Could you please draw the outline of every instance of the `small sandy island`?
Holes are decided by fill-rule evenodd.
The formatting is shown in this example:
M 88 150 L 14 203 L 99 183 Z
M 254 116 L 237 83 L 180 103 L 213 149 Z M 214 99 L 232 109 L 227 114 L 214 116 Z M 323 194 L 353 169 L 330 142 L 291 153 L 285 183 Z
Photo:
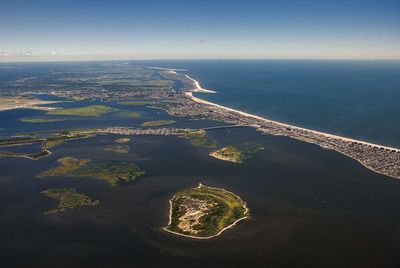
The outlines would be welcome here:
M 240 221 L 249 217 L 249 210 L 246 206 L 246 203 L 238 196 L 224 189 L 205 186 L 200 183 L 197 187 L 184 190 L 175 194 L 170 200 L 169 224 L 162 230 L 181 236 L 198 239 L 209 239 L 218 236 L 224 231 L 235 226 Z
M 228 147 L 224 147 L 216 151 L 211 152 L 209 155 L 215 158 L 225 161 L 237 163 L 241 163 L 243 162 L 242 155 L 241 151 L 237 148 L 233 146 L 226 146 Z
M 209 155 L 220 160 L 236 163 L 243 163 L 244 160 L 254 154 L 264 149 L 262 145 L 254 143 L 243 143 L 245 144 L 230 145 L 209 153 Z

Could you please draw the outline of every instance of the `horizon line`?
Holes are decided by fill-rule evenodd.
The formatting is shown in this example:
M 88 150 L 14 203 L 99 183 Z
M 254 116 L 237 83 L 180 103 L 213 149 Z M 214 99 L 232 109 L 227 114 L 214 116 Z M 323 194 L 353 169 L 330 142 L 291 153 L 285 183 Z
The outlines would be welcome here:
M 312 61 L 389 61 L 393 62 L 396 61 L 400 61 L 400 57 L 398 58 L 357 58 L 345 58 L 315 57 L 317 58 L 311 57 L 273 57 L 251 58 L 185 58 L 131 58 L 127 57 L 128 58 L 75 58 L 67 59 L 69 58 L 59 59 L 28 59 L 26 58 L 22 59 L 4 60 L 0 57 L 0 63 L 42 63 L 81 62 L 85 62 L 126 61 L 252 61 L 273 60 L 286 61 L 284 60 L 295 61 L 307 60 Z

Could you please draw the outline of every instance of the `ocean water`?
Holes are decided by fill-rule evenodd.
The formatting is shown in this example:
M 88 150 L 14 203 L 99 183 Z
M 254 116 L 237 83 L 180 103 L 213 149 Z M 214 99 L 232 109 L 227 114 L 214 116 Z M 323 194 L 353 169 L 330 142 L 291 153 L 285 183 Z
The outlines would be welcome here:
M 323 61 L 289 60 L 215 61 L 178 61 L 142 63 L 147 65 L 187 69 L 187 74 L 199 81 L 203 88 L 215 90 L 217 94 L 198 93 L 197 96 L 213 102 L 262 116 L 271 119 L 299 126 L 391 146 L 400 147 L 400 61 Z

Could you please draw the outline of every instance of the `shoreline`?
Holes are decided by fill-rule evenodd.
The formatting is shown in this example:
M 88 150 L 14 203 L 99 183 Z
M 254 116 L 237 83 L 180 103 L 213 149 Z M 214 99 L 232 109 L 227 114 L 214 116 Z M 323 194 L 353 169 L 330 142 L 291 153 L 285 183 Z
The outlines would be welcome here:
M 198 81 L 185 74 L 185 77 L 192 81 L 193 84 L 195 88 L 192 92 L 196 92 L 209 93 L 216 93 L 216 91 L 205 89 L 201 87 Z
M 234 159 L 218 155 L 218 152 L 219 150 L 211 152 L 210 151 L 209 156 L 210 156 L 216 159 L 221 160 L 227 162 L 236 163 L 234 164 L 239 164 L 242 162 L 237 161 Z
M 220 230 L 217 234 L 211 236 L 203 237 L 188 235 L 183 234 L 173 231 L 167 229 L 170 225 L 172 221 L 172 199 L 176 196 L 174 195 L 169 201 L 170 208 L 169 211 L 169 220 L 167 226 L 163 227 L 162 230 L 163 230 L 170 233 L 188 238 L 204 240 L 207 240 L 216 237 L 220 235 L 225 231 L 232 228 L 239 222 L 242 220 L 250 218 L 249 217 L 249 208 L 247 207 L 247 203 L 243 201 L 244 204 L 243 207 L 245 210 L 245 216 L 236 220 L 236 221 Z M 219 188 L 226 192 L 231 194 L 241 199 L 239 196 L 223 188 Z M 206 186 L 201 183 L 199 183 L 198 188 L 204 187 L 211 188 L 216 188 L 214 187 Z
M 327 150 L 332 150 L 342 154 L 356 161 L 363 166 L 373 172 L 396 179 L 400 179 L 400 149 L 395 147 L 387 146 L 355 139 L 347 137 L 314 130 L 283 123 L 245 112 L 221 105 L 193 96 L 193 92 L 197 90 L 184 91 L 184 95 L 193 102 L 197 103 L 206 108 L 214 114 L 218 115 L 216 120 L 219 120 L 234 124 L 240 124 L 244 126 L 252 127 L 263 134 L 269 135 L 282 136 L 308 143 L 316 145 Z M 198 82 L 192 84 L 201 87 Z
M 221 105 L 195 97 L 192 92 L 196 92 L 195 90 L 190 92 L 185 92 L 186 95 L 194 101 L 198 103 L 213 106 L 224 110 L 242 115 L 242 116 L 259 120 L 278 125 L 282 127 L 286 127 L 299 130 L 308 132 L 324 136 L 328 138 L 340 139 L 347 142 L 355 142 L 370 146 L 378 147 L 390 150 L 395 150 L 396 152 L 400 152 L 400 149 L 398 148 L 387 146 L 382 145 L 364 141 L 346 137 L 337 135 L 305 128 L 276 121 L 268 119 L 263 117 L 248 113 Z
M 190 80 L 192 84 L 194 87 L 191 92 L 195 92 L 210 93 L 218 93 L 215 91 L 211 90 L 202 88 L 200 85 L 200 83 L 196 80 L 192 78 L 188 75 L 184 74 L 182 74 L 186 79 Z M 173 69 L 161 68 L 161 69 L 170 74 L 177 75 L 181 75 L 175 71 L 180 69 Z
M 0 112 L 5 111 L 13 110 L 18 109 L 27 109 L 36 110 L 49 111 L 54 110 L 59 108 L 57 107 L 50 107 L 42 106 L 44 107 L 38 106 L 14 106 L 10 107 L 0 108 Z M 49 104 L 54 104 L 52 103 L 46 103 Z
M 184 84 L 178 97 L 177 95 L 174 103 L 167 112 L 171 115 L 176 116 L 188 116 L 217 121 L 236 126 L 251 127 L 255 129 L 262 134 L 269 135 L 286 137 L 318 146 L 324 149 L 335 151 L 353 159 L 369 170 L 396 179 L 400 179 L 400 149 L 392 146 L 388 146 L 324 132 L 305 128 L 280 122 L 211 102 L 193 95 L 197 92 L 210 93 L 209 90 L 204 90 L 201 86 L 199 82 L 185 74 L 182 74 L 172 70 L 164 71 L 168 79 L 179 80 Z

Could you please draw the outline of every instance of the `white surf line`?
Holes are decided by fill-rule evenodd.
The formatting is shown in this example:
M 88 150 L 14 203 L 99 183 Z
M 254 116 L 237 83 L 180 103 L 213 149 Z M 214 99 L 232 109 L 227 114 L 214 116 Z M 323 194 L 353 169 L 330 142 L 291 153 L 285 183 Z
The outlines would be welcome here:
M 211 93 L 216 93 L 216 91 L 211 90 L 202 88 L 197 80 L 194 79 L 189 76 L 190 75 L 182 74 L 193 83 L 194 89 L 193 88 L 192 92 Z M 180 74 L 176 72 L 179 71 L 183 71 L 180 69 L 172 69 L 164 68 L 150 67 L 150 68 L 163 70 L 171 74 L 175 74 L 178 75 Z M 188 70 L 183 70 L 186 71 Z
M 242 220 L 249 218 L 249 209 L 247 206 L 246 202 L 245 202 L 237 195 L 223 188 L 218 188 L 237 197 L 241 200 L 242 200 L 244 204 L 243 207 L 245 210 L 245 216 L 236 220 L 236 221 L 226 227 L 222 229 L 216 234 L 211 236 L 205 237 L 201 237 L 183 234 L 173 231 L 166 229 L 171 225 L 172 221 L 172 200 L 175 196 L 172 197 L 169 201 L 170 206 L 169 213 L 169 221 L 167 226 L 162 228 L 164 231 L 177 235 L 189 238 L 205 240 L 221 235 L 225 230 L 232 228 L 239 222 Z M 197 188 L 199 188 L 204 187 L 213 189 L 217 187 L 212 187 L 206 186 L 201 183 L 200 182 Z
M 149 69 L 159 70 L 168 71 L 189 71 L 185 69 L 174 69 L 170 68 L 154 67 L 146 67 Z
M 202 88 L 197 80 L 194 79 L 187 75 L 185 75 L 185 77 L 192 81 L 193 84 L 195 88 L 195 89 L 191 91 L 193 92 L 197 92 L 210 93 L 216 93 L 216 91 L 211 90 Z
M 277 121 L 271 120 L 255 115 L 238 110 L 237 110 L 224 106 L 204 100 L 193 96 L 192 92 L 186 92 L 185 94 L 191 98 L 195 102 L 216 107 L 231 112 L 239 114 L 245 117 L 252 118 L 263 121 L 268 123 L 275 124 L 280 126 L 294 129 L 315 134 L 323 136 L 329 138 L 337 139 L 348 142 L 354 142 L 370 146 L 391 150 L 396 152 L 400 152 L 400 149 L 392 147 L 377 144 L 363 141 L 350 138 L 332 134 L 304 128 L 296 126 L 283 123 Z

